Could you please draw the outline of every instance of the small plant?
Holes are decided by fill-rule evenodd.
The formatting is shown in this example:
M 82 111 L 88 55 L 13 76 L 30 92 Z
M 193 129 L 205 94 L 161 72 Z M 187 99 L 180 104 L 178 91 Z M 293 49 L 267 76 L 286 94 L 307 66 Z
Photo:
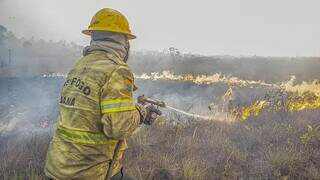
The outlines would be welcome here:
M 270 162 L 272 166 L 273 177 L 274 176 L 281 179 L 293 179 L 291 178 L 297 177 L 301 175 L 301 170 L 300 166 L 304 166 L 304 160 L 303 155 L 299 151 L 292 147 L 289 149 L 279 149 L 276 151 L 271 153 L 270 158 Z
M 189 180 L 197 180 L 204 179 L 203 175 L 204 173 L 204 172 L 193 159 L 184 159 L 182 163 L 182 172 L 184 177 Z
M 308 127 L 306 132 L 300 137 L 302 143 L 306 145 L 307 144 L 311 143 L 313 140 L 318 141 L 320 141 L 320 126 L 319 126 L 315 128 L 314 128 L 310 125 L 306 126 Z

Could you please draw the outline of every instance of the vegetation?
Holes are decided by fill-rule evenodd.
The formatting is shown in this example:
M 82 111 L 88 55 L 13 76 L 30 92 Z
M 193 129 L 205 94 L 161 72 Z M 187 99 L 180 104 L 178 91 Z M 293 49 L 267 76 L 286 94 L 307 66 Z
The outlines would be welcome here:
M 285 119 L 268 119 L 269 115 L 265 114 L 259 118 L 252 119 L 245 122 L 235 122 L 231 123 L 210 121 L 196 121 L 190 118 L 188 123 L 179 123 L 176 115 L 168 119 L 159 119 L 153 126 L 140 128 L 129 141 L 130 147 L 126 154 L 125 167 L 129 172 L 139 179 L 320 179 L 320 125 L 318 120 L 319 112 L 310 112 L 289 113 Z M 0 163 L 0 179 L 43 179 L 43 167 L 50 134 L 47 132 L 42 134 L 34 134 L 30 136 L 20 137 L 14 136 L 1 136 Z

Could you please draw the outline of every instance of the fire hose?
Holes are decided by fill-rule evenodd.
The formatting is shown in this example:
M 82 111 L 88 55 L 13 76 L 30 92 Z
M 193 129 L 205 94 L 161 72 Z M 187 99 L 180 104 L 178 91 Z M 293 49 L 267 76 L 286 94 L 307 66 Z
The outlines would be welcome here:
M 205 116 L 192 113 L 187 112 L 173 107 L 168 105 L 163 101 L 156 99 L 144 96 L 144 95 L 138 97 L 138 102 L 141 101 L 139 102 L 145 103 L 149 103 L 158 107 L 166 108 L 177 112 L 191 117 L 203 119 L 207 120 L 211 120 L 213 118 L 209 116 Z

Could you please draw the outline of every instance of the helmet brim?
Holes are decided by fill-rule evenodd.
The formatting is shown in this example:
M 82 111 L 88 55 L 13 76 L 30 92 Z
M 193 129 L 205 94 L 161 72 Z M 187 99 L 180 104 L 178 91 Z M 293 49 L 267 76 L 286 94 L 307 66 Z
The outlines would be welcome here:
M 127 36 L 129 40 L 131 40 L 136 39 L 136 36 L 132 34 L 117 32 L 112 31 L 108 31 L 106 32 L 110 32 L 122 34 Z M 87 30 L 83 30 L 82 33 L 86 35 L 91 36 L 92 32 L 93 31 L 107 31 L 105 30 L 92 30 L 86 29 Z

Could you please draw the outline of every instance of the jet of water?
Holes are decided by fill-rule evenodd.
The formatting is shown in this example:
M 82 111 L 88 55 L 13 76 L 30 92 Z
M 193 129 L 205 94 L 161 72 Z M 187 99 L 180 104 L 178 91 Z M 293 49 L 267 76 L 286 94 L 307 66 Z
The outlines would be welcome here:
M 198 118 L 206 120 L 213 120 L 214 118 L 210 116 L 205 116 L 192 113 L 189 113 L 185 111 L 179 109 L 166 105 L 167 108 L 183 114 L 194 118 Z

